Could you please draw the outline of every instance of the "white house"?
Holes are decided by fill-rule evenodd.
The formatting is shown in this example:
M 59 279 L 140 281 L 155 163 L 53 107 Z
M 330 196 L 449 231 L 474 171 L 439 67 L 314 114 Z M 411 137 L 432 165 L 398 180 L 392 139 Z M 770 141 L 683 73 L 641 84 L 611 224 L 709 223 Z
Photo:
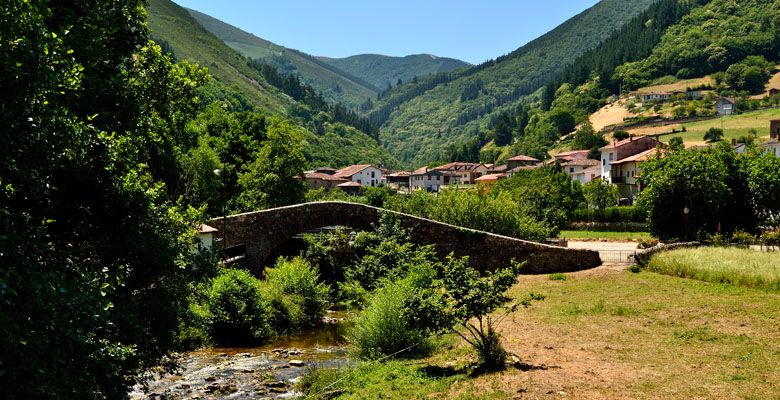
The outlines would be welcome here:
M 632 137 L 621 141 L 611 143 L 604 147 L 600 148 L 601 154 L 602 171 L 601 176 L 605 181 L 613 183 L 612 167 L 612 164 L 623 159 L 636 155 L 650 149 L 653 149 L 662 145 L 658 140 L 647 136 L 636 137 Z
M 409 177 L 409 186 L 412 191 L 417 190 L 424 190 L 432 192 L 438 192 L 445 183 L 444 181 L 445 173 L 434 169 L 429 169 L 426 167 L 422 167 L 412 172 L 412 173 Z
M 382 172 L 377 168 L 368 164 L 364 164 L 362 165 L 353 165 L 339 170 L 333 175 L 335 178 L 339 178 L 358 183 L 362 186 L 380 186 L 382 179 Z
M 203 224 L 198 227 L 198 238 L 197 251 L 206 250 L 210 249 L 212 246 L 214 241 L 213 236 L 218 230 L 208 225 Z
M 730 97 L 721 97 L 716 103 L 717 114 L 722 116 L 727 115 L 732 115 L 735 111 L 736 98 Z
M 597 164 L 597 165 L 583 169 L 573 173 L 569 174 L 572 179 L 584 184 L 588 183 L 601 177 L 601 166 Z
M 592 173 L 594 167 L 597 167 L 599 171 L 597 176 L 601 175 L 600 161 L 585 158 L 585 159 L 574 158 L 569 160 L 559 160 L 558 162 L 565 173 L 569 175 L 572 179 L 580 181 L 582 183 L 586 183 L 593 179 L 593 178 L 586 179 L 586 175 L 580 175 L 580 173 L 587 169 L 591 170 Z

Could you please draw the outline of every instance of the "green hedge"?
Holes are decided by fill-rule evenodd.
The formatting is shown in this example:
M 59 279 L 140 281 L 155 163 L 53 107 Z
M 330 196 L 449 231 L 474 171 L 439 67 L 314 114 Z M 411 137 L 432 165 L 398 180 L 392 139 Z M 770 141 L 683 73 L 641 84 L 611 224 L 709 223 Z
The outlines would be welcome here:
M 572 222 L 602 222 L 607 223 L 630 222 L 637 222 L 644 223 L 647 219 L 647 210 L 636 206 L 623 206 L 621 207 L 609 207 L 602 210 L 581 208 L 574 211 L 572 219 Z

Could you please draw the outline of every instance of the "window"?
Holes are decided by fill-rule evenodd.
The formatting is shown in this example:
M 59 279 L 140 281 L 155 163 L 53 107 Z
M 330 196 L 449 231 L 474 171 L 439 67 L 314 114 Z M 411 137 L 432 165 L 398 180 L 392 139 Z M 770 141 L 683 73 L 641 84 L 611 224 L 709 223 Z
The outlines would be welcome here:
M 362 184 L 362 182 L 360 178 L 359 180 L 358 178 L 357 183 Z
M 602 162 L 603 162 L 603 166 L 606 166 L 606 159 L 603 159 Z
M 375 171 L 371 171 L 371 178 L 374 178 L 375 176 Z
M 609 153 L 609 161 L 613 161 L 614 157 L 614 153 Z
M 570 173 L 574 173 L 574 167 L 571 167 L 570 169 Z

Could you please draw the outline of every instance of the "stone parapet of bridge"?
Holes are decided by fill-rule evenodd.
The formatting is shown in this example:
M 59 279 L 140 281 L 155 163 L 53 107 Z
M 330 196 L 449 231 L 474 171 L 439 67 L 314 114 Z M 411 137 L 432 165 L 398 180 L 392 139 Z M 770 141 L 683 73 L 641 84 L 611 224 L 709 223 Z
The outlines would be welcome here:
M 241 249 L 241 255 L 236 258 L 237 262 L 253 271 L 261 271 L 263 266 L 273 262 L 267 259 L 281 244 L 298 234 L 327 226 L 344 226 L 359 230 L 372 230 L 378 223 L 382 213 L 393 213 L 402 226 L 407 229 L 414 243 L 434 245 L 438 254 L 443 257 L 451 253 L 457 256 L 468 256 L 471 265 L 480 270 L 492 270 L 508 266 L 511 260 L 527 261 L 522 273 L 531 274 L 541 274 L 557 272 L 572 272 L 592 268 L 601 264 L 598 252 L 552 246 L 456 226 L 414 216 L 356 203 L 340 202 L 314 202 L 229 216 L 212 220 L 208 224 L 218 229 L 215 236 L 222 244 L 223 248 Z

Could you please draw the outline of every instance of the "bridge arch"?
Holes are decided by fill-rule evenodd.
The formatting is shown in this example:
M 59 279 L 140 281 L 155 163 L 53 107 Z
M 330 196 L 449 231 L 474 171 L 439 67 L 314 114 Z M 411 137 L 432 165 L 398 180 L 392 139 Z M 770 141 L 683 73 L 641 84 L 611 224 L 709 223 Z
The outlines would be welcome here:
M 254 271 L 272 261 L 266 259 L 275 249 L 290 238 L 300 233 L 327 226 L 346 226 L 361 230 L 371 230 L 379 220 L 381 213 L 386 212 L 395 214 L 401 225 L 409 231 L 411 238 L 415 243 L 435 245 L 437 251 L 442 257 L 452 252 L 458 256 L 469 256 L 472 266 L 481 270 L 491 270 L 509 265 L 510 260 L 527 261 L 524 273 L 535 274 L 557 272 L 571 272 L 591 268 L 602 264 L 596 251 L 562 248 L 474 230 L 356 203 L 338 202 L 314 202 L 229 216 L 212 220 L 208 224 L 218 229 L 216 237 L 221 240 L 225 248 L 241 246 L 245 255 L 236 262 Z

